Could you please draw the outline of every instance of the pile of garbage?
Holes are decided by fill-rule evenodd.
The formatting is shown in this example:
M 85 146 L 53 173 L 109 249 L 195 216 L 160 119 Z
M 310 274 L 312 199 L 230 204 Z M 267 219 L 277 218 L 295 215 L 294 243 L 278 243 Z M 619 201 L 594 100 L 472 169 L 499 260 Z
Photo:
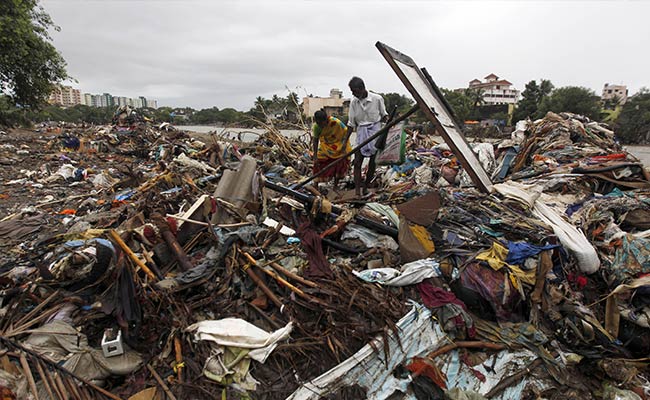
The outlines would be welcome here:
M 409 132 L 405 162 L 379 168 L 372 196 L 364 201 L 354 198 L 351 179 L 342 193 L 329 186 L 321 192 L 300 184 L 311 174 L 309 135 L 288 137 L 272 127 L 252 143 L 217 135 L 201 140 L 166 123 L 156 127 L 127 109 L 118 112 L 112 126 L 71 126 L 60 131 L 0 136 L 0 162 L 5 166 L 0 183 L 0 389 L 6 398 L 35 399 L 212 399 L 363 399 L 538 399 L 647 399 L 650 395 L 647 370 L 650 320 L 650 180 L 642 164 L 618 145 L 610 128 L 577 115 L 549 113 L 543 120 L 523 122 L 507 141 L 471 144 L 494 184 L 492 193 L 479 192 L 449 147 L 417 132 Z

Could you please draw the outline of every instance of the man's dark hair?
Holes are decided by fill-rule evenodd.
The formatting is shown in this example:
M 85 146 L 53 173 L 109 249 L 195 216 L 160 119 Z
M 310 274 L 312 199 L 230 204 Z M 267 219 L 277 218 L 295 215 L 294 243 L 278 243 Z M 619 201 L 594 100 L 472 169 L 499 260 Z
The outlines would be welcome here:
M 353 76 L 349 82 L 349 87 L 357 87 L 365 89 L 365 86 L 364 81 L 360 78 L 356 76 Z
M 314 121 L 317 122 L 323 122 L 327 121 L 327 117 L 328 117 L 325 111 L 321 109 L 321 110 L 316 111 L 314 115 Z

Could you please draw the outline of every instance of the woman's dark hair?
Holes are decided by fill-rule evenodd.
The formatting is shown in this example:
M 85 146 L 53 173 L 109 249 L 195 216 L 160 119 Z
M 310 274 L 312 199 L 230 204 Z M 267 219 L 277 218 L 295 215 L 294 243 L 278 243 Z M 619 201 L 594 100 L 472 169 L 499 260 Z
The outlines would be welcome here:
M 328 117 L 325 111 L 321 109 L 321 110 L 316 111 L 314 115 L 314 121 L 317 122 L 326 122 Z

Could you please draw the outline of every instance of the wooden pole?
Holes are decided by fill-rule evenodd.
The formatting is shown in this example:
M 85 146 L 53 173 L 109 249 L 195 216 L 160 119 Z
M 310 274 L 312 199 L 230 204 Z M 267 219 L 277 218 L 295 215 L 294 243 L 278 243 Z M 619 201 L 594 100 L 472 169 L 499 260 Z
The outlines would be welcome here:
M 46 391 L 52 400 L 56 400 L 58 396 L 56 398 L 50 384 L 49 380 L 39 360 L 36 360 L 34 363 L 36 367 L 38 373 L 42 381 Z
M 193 266 L 182 247 L 177 240 L 174 234 L 171 230 L 169 224 L 162 214 L 155 213 L 150 217 L 159 230 L 161 235 L 177 260 L 180 267 L 185 271 L 187 271 L 193 268 Z
M 308 280 L 286 269 L 277 263 L 271 261 L 270 266 L 278 272 L 283 274 L 288 277 L 298 282 L 310 287 L 315 288 L 319 287 L 317 283 Z
M 31 372 L 31 370 L 27 361 L 25 354 L 20 354 L 20 362 L 29 385 L 33 395 L 36 400 L 39 400 L 38 391 L 36 387 L 35 381 Z
M 182 371 L 184 366 L 183 361 L 182 346 L 181 341 L 177 334 L 174 338 L 175 359 L 176 363 L 177 377 L 179 382 L 182 383 L 183 381 L 183 375 Z
M 155 274 L 144 264 L 126 244 L 115 230 L 110 230 L 109 232 L 112 238 L 124 252 L 128 255 L 130 259 L 148 275 L 154 281 L 158 280 Z
M 155 370 L 150 364 L 147 364 L 147 368 L 166 394 L 171 400 L 177 400 L 169 388 L 165 383 L 163 380 Z
M 264 268 L 259 268 L 260 270 L 273 278 L 279 283 L 287 288 L 293 292 L 297 295 L 311 302 L 319 304 L 323 306 L 328 306 L 328 304 L 321 300 L 317 298 L 311 296 L 305 293 L 299 288 L 293 285 L 280 276 L 276 273 L 272 271 L 267 270 Z M 247 260 L 253 265 L 257 266 L 257 261 L 249 254 L 240 250 L 239 249 L 240 254 L 244 255 Z

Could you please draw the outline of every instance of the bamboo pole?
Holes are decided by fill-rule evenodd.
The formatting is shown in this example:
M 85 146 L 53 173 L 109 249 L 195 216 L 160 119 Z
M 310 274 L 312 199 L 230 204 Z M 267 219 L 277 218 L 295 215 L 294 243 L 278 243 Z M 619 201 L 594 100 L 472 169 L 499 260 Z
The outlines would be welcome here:
M 66 374 L 64 375 L 73 377 L 86 385 L 96 391 L 99 392 L 113 400 L 123 400 L 119 397 L 85 379 L 74 374 L 48 359 L 43 357 L 31 350 L 18 343 L 0 335 L 0 341 L 13 348 L 19 349 L 35 358 L 39 359 L 57 371 Z M 57 383 L 65 394 L 66 399 L 69 395 L 65 389 L 65 386 L 61 386 L 62 382 L 57 373 Z
M 175 359 L 176 363 L 177 377 L 179 382 L 183 384 L 183 375 L 182 371 L 184 366 L 183 361 L 182 346 L 181 341 L 177 334 L 174 338 Z
M 284 308 L 284 305 L 279 299 L 262 280 L 255 272 L 254 270 L 249 267 L 253 264 L 249 264 L 243 267 L 242 267 L 248 275 L 275 305 L 280 308 L 281 312 Z
M 64 384 L 70 392 L 72 394 L 73 398 L 77 399 L 82 400 L 80 395 L 77 389 L 77 387 L 76 383 L 72 381 L 70 377 L 63 377 L 62 379 Z
M 70 396 L 61 378 L 60 374 L 56 373 L 55 374 L 55 381 L 64 399 L 66 399 L 66 400 L 70 398 Z
M 145 365 L 154 378 L 162 388 L 167 395 L 171 400 L 177 400 L 169 388 L 155 370 L 150 364 Z
M 126 244 L 115 230 L 110 230 L 109 232 L 111 236 L 122 250 L 126 253 L 133 262 L 139 267 L 153 280 L 158 280 L 154 273 L 144 264 Z
M 280 265 L 276 262 L 271 262 L 269 265 L 278 272 L 283 274 L 288 277 L 298 282 L 310 287 L 315 288 L 319 288 L 318 284 L 312 281 L 306 279 L 286 269 Z
M 56 398 L 53 392 L 48 378 L 41 364 L 37 359 L 34 363 L 36 367 L 38 373 L 45 388 L 45 389 L 49 396 L 51 400 L 56 400 Z
M 299 288 L 293 285 L 277 274 L 264 268 L 259 268 L 261 271 L 270 276 L 283 286 L 284 286 L 293 292 L 297 295 L 311 302 L 319 304 L 323 306 L 327 306 L 328 304 L 319 299 L 309 295 L 305 293 Z M 257 266 L 257 261 L 249 254 L 239 249 L 237 250 L 249 261 L 251 265 Z
M 32 319 L 34 315 L 36 315 L 47 305 L 48 305 L 53 298 L 61 292 L 58 288 L 56 291 L 55 291 L 43 301 L 40 303 L 33 309 L 23 317 L 16 322 L 14 325 L 19 326 L 25 322 Z
M 502 344 L 489 342 L 479 341 L 458 341 L 442 347 L 428 354 L 426 358 L 433 360 L 435 358 L 439 356 L 457 348 L 485 348 L 495 350 L 502 350 L 506 348 L 506 346 Z
M 28 381 L 28 383 L 33 394 L 35 399 L 39 400 L 38 391 L 30 368 L 28 362 L 24 353 L 20 355 L 20 363 L 23 369 L 23 371 Z

